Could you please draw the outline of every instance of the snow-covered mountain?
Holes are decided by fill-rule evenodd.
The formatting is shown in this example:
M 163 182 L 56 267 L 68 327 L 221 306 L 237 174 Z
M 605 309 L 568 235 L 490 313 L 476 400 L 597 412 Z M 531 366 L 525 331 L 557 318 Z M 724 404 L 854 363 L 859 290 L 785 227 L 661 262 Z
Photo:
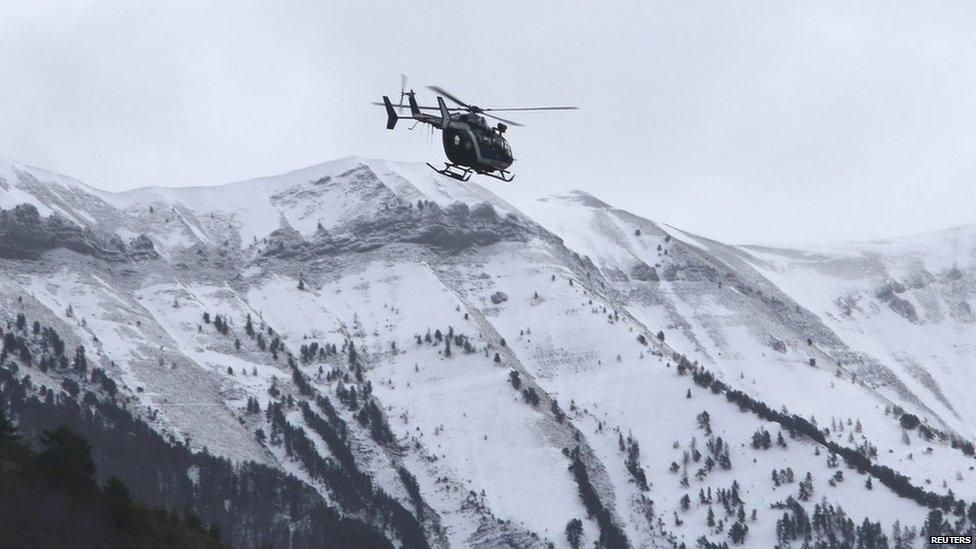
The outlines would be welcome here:
M 348 158 L 277 176 L 211 187 L 103 192 L 63 176 L 0 159 L 0 312 L 4 326 L 3 394 L 26 432 L 67 420 L 93 438 L 100 467 L 131 483 L 137 496 L 157 505 L 192 508 L 236 546 L 376 545 L 453 547 L 688 546 L 737 542 L 759 547 L 847 537 L 867 547 L 918 546 L 940 516 L 946 532 L 968 531 L 976 517 L 972 446 L 976 409 L 966 396 L 976 382 L 967 365 L 972 352 L 976 226 L 891 241 L 822 248 L 780 249 L 722 244 L 632 215 L 579 191 L 513 207 L 476 183 L 447 180 L 422 166 Z M 149 428 L 117 432 L 122 417 Z

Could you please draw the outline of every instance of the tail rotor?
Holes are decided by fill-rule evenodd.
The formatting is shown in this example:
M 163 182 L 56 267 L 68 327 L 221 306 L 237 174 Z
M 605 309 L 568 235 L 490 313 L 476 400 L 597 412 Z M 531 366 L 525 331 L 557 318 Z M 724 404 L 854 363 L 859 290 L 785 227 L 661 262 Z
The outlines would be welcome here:
M 401 81 L 401 85 L 400 98 L 398 108 L 400 113 L 403 114 L 404 102 L 404 98 L 410 94 L 406 90 L 407 77 L 405 74 L 401 73 L 400 77 Z

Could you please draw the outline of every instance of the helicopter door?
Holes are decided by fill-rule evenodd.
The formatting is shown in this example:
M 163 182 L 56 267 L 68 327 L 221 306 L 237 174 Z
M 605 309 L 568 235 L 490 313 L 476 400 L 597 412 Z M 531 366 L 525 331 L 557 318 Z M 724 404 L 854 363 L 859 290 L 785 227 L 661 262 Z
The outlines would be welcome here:
M 445 152 L 449 159 L 456 164 L 467 165 L 471 165 L 476 159 L 474 144 L 469 133 L 458 129 L 449 128 L 443 132 L 443 141 Z

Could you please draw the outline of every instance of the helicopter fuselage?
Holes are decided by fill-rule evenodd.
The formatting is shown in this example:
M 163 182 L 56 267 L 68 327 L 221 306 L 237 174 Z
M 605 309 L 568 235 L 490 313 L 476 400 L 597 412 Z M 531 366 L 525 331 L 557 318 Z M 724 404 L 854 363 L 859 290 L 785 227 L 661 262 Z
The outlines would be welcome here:
M 437 98 L 437 107 L 418 105 L 413 91 L 401 91 L 401 110 L 403 97 L 407 97 L 410 110 L 410 116 L 398 114 L 388 96 L 383 96 L 383 102 L 375 104 L 385 107 L 387 114 L 387 129 L 394 129 L 399 119 L 404 118 L 427 124 L 442 131 L 442 140 L 445 153 L 449 161 L 442 170 L 428 163 L 428 167 L 441 174 L 462 181 L 467 181 L 474 172 L 510 183 L 515 176 L 507 171 L 514 161 L 511 148 L 503 135 L 509 125 L 521 126 L 520 123 L 500 117 L 493 112 L 514 110 L 521 111 L 556 110 L 576 109 L 569 107 L 486 108 L 467 104 L 440 88 L 430 87 L 450 99 L 460 107 L 449 108 L 440 94 Z M 497 126 L 490 126 L 486 121 L 486 117 L 498 120 Z M 436 114 L 424 111 L 436 111 Z
M 469 113 L 453 113 L 447 127 L 442 129 L 442 137 L 445 153 L 449 160 L 455 164 L 471 168 L 479 172 L 505 171 L 513 162 L 512 151 L 507 141 L 497 129 L 489 126 L 480 115 Z

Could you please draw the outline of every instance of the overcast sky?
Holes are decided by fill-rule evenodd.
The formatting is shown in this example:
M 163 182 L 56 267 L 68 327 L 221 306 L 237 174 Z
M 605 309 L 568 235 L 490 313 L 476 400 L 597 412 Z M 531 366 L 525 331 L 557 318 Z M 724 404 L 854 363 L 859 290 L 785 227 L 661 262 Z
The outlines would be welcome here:
M 331 2 L 17 2 L 0 0 L 0 155 L 70 175 L 103 189 L 119 190 L 148 185 L 210 184 L 279 173 L 347 155 L 437 163 L 443 158 L 439 137 L 401 127 L 388 133 L 382 109 L 367 104 L 384 94 L 397 95 L 401 71 L 416 88 L 436 83 L 481 106 L 576 104 L 581 111 L 519 115 L 525 126 L 508 132 L 516 156 L 514 184 L 480 181 L 514 202 L 577 188 L 646 217 L 727 242 L 770 243 L 864 239 L 927 231 L 976 221 L 976 4 L 969 2 L 635 1 Z

